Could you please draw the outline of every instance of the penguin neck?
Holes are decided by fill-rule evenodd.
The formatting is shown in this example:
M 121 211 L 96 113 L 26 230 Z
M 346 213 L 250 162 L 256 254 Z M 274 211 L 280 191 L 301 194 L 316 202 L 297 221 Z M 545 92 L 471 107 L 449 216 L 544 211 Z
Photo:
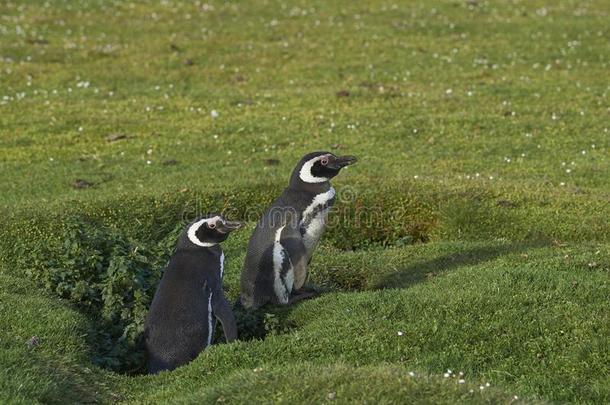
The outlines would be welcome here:
M 293 176 L 288 187 L 289 190 L 299 192 L 304 192 L 315 195 L 327 192 L 331 187 L 330 181 L 326 181 L 317 183 L 309 183 L 302 180 L 298 177 Z
M 180 240 L 177 246 L 177 251 L 197 252 L 207 253 L 218 254 L 222 253 L 222 249 L 219 243 L 205 243 L 205 246 L 195 244 L 189 239 L 188 235 L 183 235 Z

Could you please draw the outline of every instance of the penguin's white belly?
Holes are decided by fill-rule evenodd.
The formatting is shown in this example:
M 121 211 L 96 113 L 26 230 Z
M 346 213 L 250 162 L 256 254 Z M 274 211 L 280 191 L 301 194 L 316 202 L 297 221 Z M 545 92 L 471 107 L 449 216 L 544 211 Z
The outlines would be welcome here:
M 303 235 L 303 242 L 305 246 L 309 256 L 310 256 L 317 245 L 319 241 L 325 230 L 328 216 L 328 208 L 317 213 L 314 218 L 310 221 L 308 225 L 305 229 L 305 233 Z
M 304 211 L 302 216 L 301 225 L 303 229 L 302 234 L 304 244 L 307 252 L 308 258 L 310 258 L 313 252 L 325 230 L 327 222 L 328 214 L 331 208 L 329 203 L 335 196 L 335 189 L 331 187 L 327 192 L 316 195 L 311 203 Z

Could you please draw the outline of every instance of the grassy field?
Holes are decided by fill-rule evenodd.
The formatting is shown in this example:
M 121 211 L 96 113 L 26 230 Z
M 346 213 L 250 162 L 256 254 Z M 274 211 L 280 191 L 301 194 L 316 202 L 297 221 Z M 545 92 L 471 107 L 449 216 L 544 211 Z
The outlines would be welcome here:
M 0 263 L 0 402 L 176 402 L 431 403 L 610 402 L 610 33 L 610 1 L 431 1 L 385 2 L 267 1 L 253 2 L 10 0 L 0 3 Z M 258 214 L 285 185 L 293 166 L 302 155 L 315 149 L 359 156 L 359 163 L 340 174 L 334 183 L 339 195 L 331 226 L 311 265 L 311 282 L 325 294 L 287 309 L 266 308 L 254 331 L 244 319 L 241 342 L 213 346 L 186 367 L 153 377 L 138 375 L 141 322 L 180 225 L 198 213 L 220 209 L 250 225 L 226 241 L 227 267 L 225 285 L 229 298 L 236 299 L 246 243 Z

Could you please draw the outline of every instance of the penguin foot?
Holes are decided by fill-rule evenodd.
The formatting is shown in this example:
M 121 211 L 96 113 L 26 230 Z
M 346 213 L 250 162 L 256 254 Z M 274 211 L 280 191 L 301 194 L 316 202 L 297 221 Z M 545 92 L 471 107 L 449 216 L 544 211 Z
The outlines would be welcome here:
M 307 292 L 308 293 L 313 293 L 317 295 L 321 294 L 320 293 L 318 289 L 316 287 L 309 285 L 305 286 L 305 285 L 298 290 L 293 292 L 296 294 L 299 294 Z
M 294 291 L 289 300 L 288 305 L 291 305 L 297 302 L 307 299 L 313 298 L 319 295 L 320 294 L 315 291 L 305 291 L 301 290 L 297 291 Z

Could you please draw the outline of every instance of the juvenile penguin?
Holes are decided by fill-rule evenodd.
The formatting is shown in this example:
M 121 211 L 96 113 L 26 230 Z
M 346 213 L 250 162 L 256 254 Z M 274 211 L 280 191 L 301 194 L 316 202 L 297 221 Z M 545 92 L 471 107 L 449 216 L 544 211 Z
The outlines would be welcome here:
M 356 162 L 356 156 L 344 156 L 338 157 L 328 152 L 313 152 L 304 156 L 293 170 L 289 185 L 264 214 L 258 223 L 250 239 L 241 278 L 241 304 L 248 309 L 256 309 L 269 302 L 285 305 L 313 295 L 311 291 L 301 290 L 307 278 L 307 268 L 316 247 L 325 229 L 328 213 L 335 200 L 335 189 L 331 186 L 329 181 L 338 174 L 341 169 Z
M 190 224 L 178 239 L 176 251 L 169 262 L 154 296 L 145 325 L 145 342 L 148 358 L 148 371 L 152 374 L 165 370 L 172 370 L 195 359 L 201 351 L 211 344 L 217 319 L 221 322 L 227 343 L 237 339 L 237 327 L 231 307 L 225 298 L 222 287 L 224 255 L 219 243 L 227 239 L 230 232 L 239 228 L 242 224 L 225 220 L 221 215 L 200 219 Z

